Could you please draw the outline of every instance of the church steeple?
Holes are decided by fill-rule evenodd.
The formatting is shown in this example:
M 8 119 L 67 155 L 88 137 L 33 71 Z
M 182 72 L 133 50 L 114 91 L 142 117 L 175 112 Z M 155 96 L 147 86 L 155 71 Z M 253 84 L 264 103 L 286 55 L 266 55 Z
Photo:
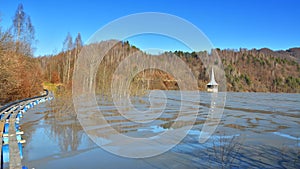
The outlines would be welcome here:
M 210 92 L 218 92 L 218 84 L 215 80 L 213 68 L 212 69 L 211 76 L 211 80 L 210 81 L 207 85 L 207 91 Z

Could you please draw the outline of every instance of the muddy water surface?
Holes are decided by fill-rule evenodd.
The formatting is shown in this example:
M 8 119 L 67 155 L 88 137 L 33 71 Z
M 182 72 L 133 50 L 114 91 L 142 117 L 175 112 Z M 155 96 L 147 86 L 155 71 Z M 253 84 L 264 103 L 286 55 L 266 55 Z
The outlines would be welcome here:
M 61 168 L 65 169 L 78 168 L 172 168 L 214 168 L 218 167 L 231 168 L 300 168 L 300 94 L 242 93 L 227 93 L 226 106 L 220 124 L 211 138 L 203 145 L 197 141 L 211 102 L 211 96 L 207 93 L 200 93 L 200 104 L 191 100 L 182 100 L 190 106 L 200 106 L 196 122 L 185 138 L 175 147 L 161 155 L 149 158 L 133 159 L 121 157 L 107 152 L 96 145 L 83 130 L 77 118 L 70 100 L 57 98 L 54 101 L 39 105 L 27 112 L 21 122 L 21 128 L 25 131 L 24 138 L 28 142 L 24 145 L 23 164 L 29 168 L 44 169 Z M 176 91 L 164 91 L 168 99 L 162 113 L 152 123 L 140 124 L 131 122 L 120 115 L 112 102 L 98 96 L 99 108 L 105 116 L 107 121 L 118 131 L 131 137 L 151 137 L 172 129 L 172 123 L 177 117 L 181 101 L 180 93 Z M 131 97 L 132 102 L 138 110 L 148 110 L 150 105 L 148 97 Z M 157 94 L 155 103 L 157 108 L 152 111 L 160 111 L 162 100 Z

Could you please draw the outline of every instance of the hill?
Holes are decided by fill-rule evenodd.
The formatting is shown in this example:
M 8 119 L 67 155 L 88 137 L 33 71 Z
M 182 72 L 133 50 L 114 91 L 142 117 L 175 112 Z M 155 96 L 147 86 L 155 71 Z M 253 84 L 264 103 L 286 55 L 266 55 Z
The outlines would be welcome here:
M 216 49 L 215 52 L 220 56 L 225 72 L 227 83 L 227 91 L 242 92 L 279 92 L 300 93 L 300 68 L 299 64 L 300 52 L 300 48 L 292 48 L 287 50 L 273 51 L 264 47 L 263 49 L 254 49 L 224 50 Z M 74 68 L 74 64 L 79 52 L 77 48 L 70 51 L 64 52 L 54 56 L 38 58 L 44 71 L 44 80 L 56 83 L 62 83 L 70 87 L 72 78 L 72 72 Z M 103 93 L 110 88 L 111 79 L 114 72 L 118 66 L 128 55 L 139 51 L 144 55 L 148 55 L 127 42 L 118 42 L 105 56 L 98 68 L 96 79 L 96 89 L 99 93 Z M 156 89 L 169 90 L 175 90 L 179 88 L 175 78 L 163 71 L 150 69 L 139 73 L 133 79 L 132 88 Z M 209 80 L 209 70 L 203 65 L 202 58 L 212 55 L 206 52 L 194 52 L 190 53 L 179 51 L 167 52 L 161 55 L 176 55 L 182 59 L 190 68 L 198 81 L 199 89 L 204 91 Z M 100 42 L 100 46 L 108 42 Z

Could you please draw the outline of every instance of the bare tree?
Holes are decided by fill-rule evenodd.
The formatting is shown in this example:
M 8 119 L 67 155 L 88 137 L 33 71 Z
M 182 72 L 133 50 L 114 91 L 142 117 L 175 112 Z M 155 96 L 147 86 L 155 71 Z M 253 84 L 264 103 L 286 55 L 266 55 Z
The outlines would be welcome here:
M 15 32 L 17 42 L 20 42 L 21 40 L 21 35 L 24 31 L 25 27 L 25 17 L 26 19 L 25 13 L 23 9 L 23 5 L 21 4 L 19 4 L 14 17 L 13 22 L 14 34 Z
M 81 40 L 81 35 L 82 34 L 78 33 L 77 37 L 76 37 L 74 46 L 75 48 L 75 61 L 76 61 L 80 51 L 83 45 L 82 38 Z
M 81 39 L 81 35 L 82 34 L 78 33 L 76 38 L 75 41 L 75 48 L 80 48 L 83 46 L 82 37 Z
M 21 4 L 19 4 L 13 18 L 13 27 L 12 25 L 13 30 L 16 40 L 16 50 L 14 50 L 18 53 L 22 53 L 26 55 L 32 55 L 33 53 L 33 51 L 32 46 L 35 39 L 35 31 L 31 21 L 30 15 L 29 17 L 24 11 L 23 5 Z
M 68 33 L 63 43 L 63 51 L 67 53 L 66 58 L 64 62 L 63 81 L 63 83 L 69 83 L 71 70 L 71 58 L 72 50 L 74 46 L 73 47 L 73 42 L 72 37 L 70 33 Z

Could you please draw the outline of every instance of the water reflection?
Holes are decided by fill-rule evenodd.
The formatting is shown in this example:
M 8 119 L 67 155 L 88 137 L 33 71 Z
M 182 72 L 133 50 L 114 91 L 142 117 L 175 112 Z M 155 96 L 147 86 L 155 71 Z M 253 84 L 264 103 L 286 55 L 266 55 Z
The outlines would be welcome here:
M 198 139 L 210 105 L 210 94 L 201 92 L 201 101 L 198 116 L 193 128 L 178 145 L 169 151 L 157 157 L 142 159 L 128 159 L 114 156 L 98 148 L 85 134 L 77 119 L 71 100 L 67 99 L 57 98 L 50 103 L 37 106 L 24 116 L 22 127 L 25 132 L 27 142 L 25 146 L 24 159 L 28 166 L 44 168 L 50 168 L 57 165 L 66 168 L 98 168 L 99 163 L 108 168 L 300 168 L 300 135 L 299 131 L 300 125 L 300 95 L 280 94 L 244 93 L 228 93 L 227 101 L 222 120 L 216 132 L 205 144 L 199 144 Z M 108 123 L 119 132 L 131 137 L 149 137 L 156 136 L 165 131 L 190 125 L 190 121 L 185 121 L 184 115 L 177 127 L 173 125 L 177 117 L 180 100 L 173 90 L 166 93 L 168 98 L 164 112 L 156 120 L 146 124 L 135 123 L 120 115 L 112 102 L 101 97 L 97 97 L 98 106 Z M 150 104 L 147 98 L 134 97 L 132 101 L 136 108 L 142 110 L 147 110 Z M 86 104 L 86 113 L 92 115 L 90 118 L 97 118 L 99 114 L 90 111 L 90 107 Z M 102 127 L 95 123 L 89 130 L 103 132 Z M 190 100 L 185 100 L 188 106 L 185 114 L 189 114 L 189 107 L 193 107 L 195 103 Z M 103 142 L 110 142 L 109 137 L 107 137 Z M 85 163 L 82 159 L 87 159 Z
M 77 119 L 77 116 L 73 106 L 72 99 L 70 98 L 56 98 L 56 99 L 52 101 L 50 106 L 52 110 L 48 111 L 47 116 L 45 116 L 45 124 L 49 124 L 50 128 L 49 133 L 48 132 L 49 138 L 53 139 L 58 142 L 61 151 L 63 152 L 72 151 L 76 151 L 81 143 L 82 139 L 83 131 L 81 126 Z

